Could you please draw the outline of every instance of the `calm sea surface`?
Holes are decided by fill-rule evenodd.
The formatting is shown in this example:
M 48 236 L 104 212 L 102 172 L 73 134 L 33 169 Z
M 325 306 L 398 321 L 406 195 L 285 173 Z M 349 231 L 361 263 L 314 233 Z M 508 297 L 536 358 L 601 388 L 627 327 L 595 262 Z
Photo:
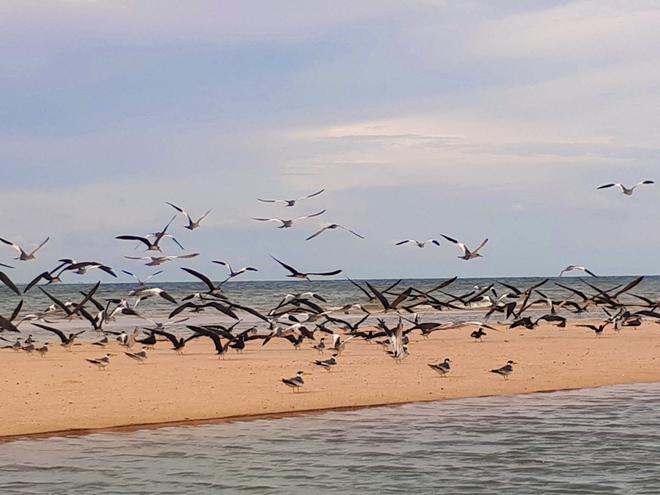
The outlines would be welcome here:
M 660 494 L 660 383 L 522 396 L 468 399 L 341 412 L 331 412 L 274 419 L 84 435 L 76 437 L 56 437 L 0 443 L 0 494 L 173 494 L 244 493 L 267 494 L 351 493 L 374 494 L 393 493 L 538 494 Z

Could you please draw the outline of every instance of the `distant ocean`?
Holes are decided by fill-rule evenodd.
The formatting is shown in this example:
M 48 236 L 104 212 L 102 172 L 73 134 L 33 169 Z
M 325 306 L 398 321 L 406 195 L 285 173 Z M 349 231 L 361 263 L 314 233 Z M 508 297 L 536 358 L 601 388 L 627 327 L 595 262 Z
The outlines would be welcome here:
M 132 432 L 103 432 L 80 436 L 22 440 L 0 443 L 0 491 L 3 495 L 44 494 L 142 494 L 146 495 L 227 493 L 266 494 L 352 493 L 369 494 L 572 494 L 616 494 L 657 495 L 660 491 L 660 384 L 645 384 L 509 397 L 479 398 L 294 416 L 285 418 L 139 430 Z

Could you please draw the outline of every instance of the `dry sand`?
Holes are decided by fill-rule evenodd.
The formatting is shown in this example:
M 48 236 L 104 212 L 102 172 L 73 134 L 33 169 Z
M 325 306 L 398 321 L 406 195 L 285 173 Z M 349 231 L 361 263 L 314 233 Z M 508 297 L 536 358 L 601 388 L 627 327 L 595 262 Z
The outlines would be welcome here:
M 604 385 L 660 381 L 660 325 L 647 323 L 637 329 L 627 328 L 617 335 L 609 327 L 601 338 L 573 322 L 565 329 L 547 326 L 534 330 L 507 330 L 501 333 L 489 331 L 483 343 L 475 343 L 468 337 L 473 328 L 436 332 L 427 340 L 415 333 L 410 346 L 411 355 L 399 364 L 383 352 L 381 346 L 360 341 L 348 342 L 335 370 L 327 372 L 310 363 L 320 355 L 311 348 L 295 350 L 283 339 L 275 339 L 264 347 L 256 340 L 241 354 L 232 351 L 223 360 L 214 355 L 211 343 L 207 338 L 189 342 L 184 355 L 176 355 L 167 343 L 159 343 L 145 364 L 138 364 L 123 354 L 124 349 L 113 343 L 106 349 L 115 354 L 107 371 L 99 371 L 83 359 L 103 356 L 105 351 L 89 344 L 75 346 L 71 353 L 54 344 L 46 357 L 7 350 L 0 351 L 0 437 L 176 422 L 243 417 L 317 410 L 494 395 L 502 395 L 592 387 Z M 454 371 L 448 377 L 440 377 L 426 365 L 446 357 L 452 358 Z M 293 376 L 297 370 L 305 371 L 305 387 L 297 394 L 281 383 L 281 378 Z M 519 363 L 508 381 L 488 370 L 505 364 L 509 358 Z

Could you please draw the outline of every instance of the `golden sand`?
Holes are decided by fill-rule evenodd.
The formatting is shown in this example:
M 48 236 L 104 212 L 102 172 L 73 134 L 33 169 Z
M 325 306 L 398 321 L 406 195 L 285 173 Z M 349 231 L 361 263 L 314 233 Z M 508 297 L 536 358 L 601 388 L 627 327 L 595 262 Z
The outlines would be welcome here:
M 482 344 L 473 342 L 469 335 L 473 328 L 435 332 L 428 340 L 415 333 L 410 344 L 411 355 L 400 363 L 395 362 L 378 344 L 355 340 L 348 343 L 335 369 L 327 373 L 311 363 L 321 355 L 310 347 L 295 351 L 287 341 L 275 339 L 263 348 L 260 341 L 252 341 L 243 353 L 231 352 L 221 360 L 214 354 L 211 342 L 204 339 L 189 342 L 182 356 L 170 350 L 168 343 L 159 343 L 142 365 L 124 355 L 124 349 L 114 342 L 105 349 L 114 354 L 106 371 L 99 371 L 84 360 L 101 356 L 107 351 L 88 344 L 76 346 L 69 352 L 54 344 L 46 357 L 8 350 L 0 351 L 0 437 L 129 426 L 291 413 L 295 412 L 493 395 L 502 395 L 593 387 L 606 385 L 660 381 L 660 325 L 651 323 L 616 334 L 609 327 L 601 338 L 573 323 L 565 329 L 547 326 L 534 330 L 489 331 Z M 297 394 L 280 382 L 281 378 L 293 376 L 298 369 L 304 371 L 305 387 Z M 426 365 L 446 357 L 453 359 L 453 372 L 442 378 Z M 508 381 L 488 370 L 504 365 L 510 359 L 518 363 Z M 327 350 L 322 358 L 331 357 Z

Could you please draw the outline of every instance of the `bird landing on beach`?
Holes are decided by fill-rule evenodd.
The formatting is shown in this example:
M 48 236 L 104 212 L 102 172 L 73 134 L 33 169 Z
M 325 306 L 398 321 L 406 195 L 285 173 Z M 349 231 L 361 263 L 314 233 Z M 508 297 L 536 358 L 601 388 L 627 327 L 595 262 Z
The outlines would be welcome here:
M 508 377 L 513 371 L 513 364 L 517 364 L 513 361 L 509 360 L 506 365 L 500 368 L 490 370 L 491 373 L 495 373 L 500 375 L 504 377 L 505 381 Z

